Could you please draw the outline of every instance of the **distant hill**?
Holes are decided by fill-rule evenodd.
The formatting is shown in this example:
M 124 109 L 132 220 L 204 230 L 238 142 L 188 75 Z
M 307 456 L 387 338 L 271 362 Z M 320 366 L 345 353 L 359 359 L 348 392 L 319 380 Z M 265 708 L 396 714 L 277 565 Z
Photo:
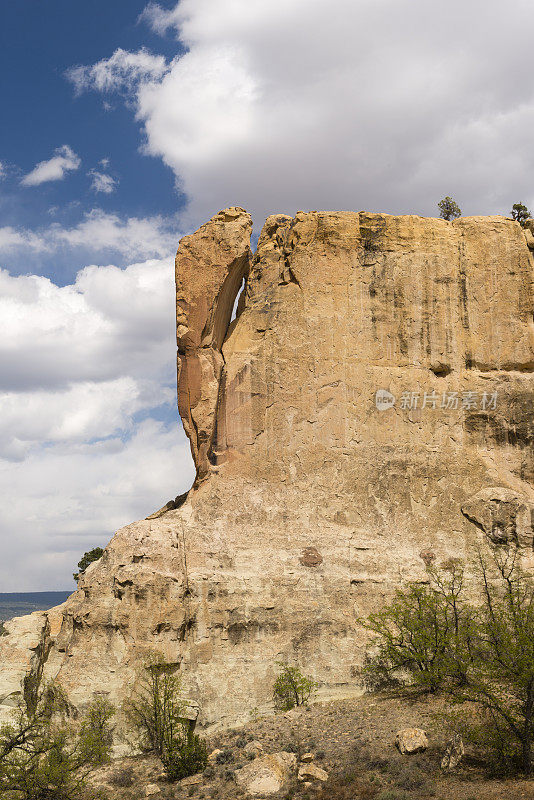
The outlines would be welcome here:
M 5 621 L 15 617 L 25 615 L 40 610 L 46 610 L 64 602 L 71 593 L 71 591 L 57 591 L 53 592 L 6 593 L 0 593 L 0 621 Z

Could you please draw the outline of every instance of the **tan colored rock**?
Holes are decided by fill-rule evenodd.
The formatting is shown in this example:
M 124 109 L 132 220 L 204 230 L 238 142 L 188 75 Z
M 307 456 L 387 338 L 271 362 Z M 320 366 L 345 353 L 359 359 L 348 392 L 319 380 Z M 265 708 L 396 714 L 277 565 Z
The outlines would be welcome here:
M 428 746 L 428 742 L 426 734 L 424 730 L 417 728 L 406 728 L 397 732 L 395 740 L 395 744 L 401 754 L 414 754 L 426 750 Z
M 156 784 L 150 784 L 146 786 L 145 791 L 145 797 L 150 797 L 155 796 L 161 793 L 161 788 Z
M 208 755 L 208 762 L 213 765 L 213 764 L 217 763 L 217 757 L 224 751 L 220 750 L 222 749 L 216 748 Z
M 262 744 L 258 741 L 254 740 L 247 743 L 243 749 L 244 754 L 248 757 L 254 758 L 258 757 L 264 753 L 264 749 Z
M 462 513 L 482 530 L 493 544 L 512 544 L 533 550 L 534 544 L 534 501 L 515 491 L 499 487 L 492 487 L 482 490 L 469 499 L 462 507 Z
M 265 755 L 258 758 L 235 772 L 235 778 L 237 785 L 251 797 L 267 797 L 278 793 L 288 788 L 291 777 L 296 768 L 296 757 L 294 753 L 280 752 L 275 754 Z
M 518 542 L 523 567 L 534 571 L 534 558 L 526 510 L 534 500 L 533 393 L 534 367 L 534 258 L 520 225 L 502 217 L 461 218 L 455 221 L 361 213 L 303 213 L 268 217 L 253 256 L 249 252 L 250 217 L 238 208 L 222 212 L 180 243 L 177 259 L 179 406 L 198 469 L 198 480 L 186 498 L 118 531 L 99 560 L 80 578 L 79 587 L 61 609 L 7 624 L 9 635 L 0 637 L 0 695 L 9 703 L 20 694 L 28 671 L 60 682 L 73 705 L 83 707 L 97 690 L 119 705 L 133 693 L 141 662 L 155 649 L 182 677 L 186 696 L 200 705 L 198 726 L 222 726 L 248 720 L 251 708 L 269 711 L 278 660 L 290 661 L 319 684 L 319 700 L 360 693 L 358 676 L 368 636 L 358 620 L 388 601 L 399 583 L 426 579 L 426 568 L 454 558 L 473 561 L 478 547 L 494 540 L 506 508 L 504 544 Z M 242 276 L 247 278 L 236 321 L 228 323 Z
M 250 262 L 250 236 L 252 228 L 251 218 L 242 208 L 223 210 L 194 234 L 182 238 L 176 259 L 176 290 L 178 361 L 178 405 L 184 427 L 189 437 L 199 479 L 205 478 L 209 470 L 209 459 L 213 446 L 219 390 L 224 363 L 222 348 L 228 329 L 235 299 L 244 278 L 248 275 Z
M 326 782 L 328 779 L 328 772 L 312 763 L 302 763 L 298 771 L 298 779 L 301 781 L 315 781 Z
M 180 786 L 186 788 L 192 786 L 199 785 L 203 779 L 201 774 L 195 774 L 182 779 L 180 782 Z
M 301 757 L 300 761 L 303 763 L 310 763 L 315 760 L 314 759 L 314 754 L 310 752 L 306 753 L 304 753 Z

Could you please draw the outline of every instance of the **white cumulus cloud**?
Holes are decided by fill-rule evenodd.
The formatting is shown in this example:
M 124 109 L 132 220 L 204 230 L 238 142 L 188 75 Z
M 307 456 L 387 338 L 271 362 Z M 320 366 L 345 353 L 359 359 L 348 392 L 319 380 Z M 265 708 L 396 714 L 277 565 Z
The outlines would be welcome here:
M 78 224 L 68 227 L 55 223 L 45 227 L 33 230 L 8 226 L 0 228 L 0 253 L 9 254 L 15 252 L 41 252 L 52 253 L 61 249 L 79 249 L 96 254 L 107 252 L 119 253 L 128 259 L 147 258 L 153 256 L 159 257 L 175 251 L 179 237 L 176 220 L 158 215 L 145 218 L 123 217 L 115 213 L 107 213 L 97 208 L 85 213 L 82 219 Z
M 91 178 L 91 189 L 96 193 L 110 194 L 114 192 L 117 186 L 117 180 L 108 174 L 100 172 L 96 170 L 92 170 L 88 173 Z
M 38 275 L 14 276 L 0 269 L 0 313 L 3 334 L 0 340 L 0 530 L 4 548 L 0 568 L 0 585 L 7 591 L 69 587 L 70 575 L 83 551 L 98 544 L 105 544 L 116 527 L 146 515 L 191 485 L 193 474 L 189 448 L 177 416 L 175 378 L 175 308 L 172 258 L 134 263 L 126 268 L 91 266 L 80 271 L 72 284 L 61 287 Z
M 305 209 L 363 209 L 401 213 L 437 214 L 436 202 L 446 194 L 453 195 L 466 213 L 505 213 L 518 197 L 533 205 L 534 152 L 530 134 L 534 120 L 534 82 L 517 78 L 531 73 L 532 45 L 529 27 L 524 22 L 530 11 L 528 0 L 513 0 L 505 6 L 493 0 L 452 1 L 441 5 L 419 0 L 331 0 L 327 8 L 322 0 L 182 0 L 169 10 L 151 2 L 142 16 L 160 34 L 172 28 L 182 47 L 166 69 L 144 75 L 136 84 L 136 115 L 143 126 L 145 152 L 161 158 L 173 169 L 180 187 L 189 198 L 189 224 L 200 223 L 222 207 L 238 204 L 248 208 L 259 225 L 267 213 Z
M 63 145 L 55 150 L 54 156 L 48 160 L 43 161 L 38 163 L 35 168 L 21 179 L 22 186 L 37 186 L 43 183 L 53 181 L 62 180 L 68 172 L 75 171 L 80 167 L 81 161 L 74 151 L 67 145 Z
M 138 52 L 131 52 L 118 48 L 111 57 L 101 60 L 93 65 L 87 66 L 82 65 L 71 68 L 67 73 L 67 77 L 73 84 L 78 93 L 91 88 L 104 92 L 133 89 L 139 82 L 161 77 L 167 69 L 165 57 L 153 55 L 143 47 Z

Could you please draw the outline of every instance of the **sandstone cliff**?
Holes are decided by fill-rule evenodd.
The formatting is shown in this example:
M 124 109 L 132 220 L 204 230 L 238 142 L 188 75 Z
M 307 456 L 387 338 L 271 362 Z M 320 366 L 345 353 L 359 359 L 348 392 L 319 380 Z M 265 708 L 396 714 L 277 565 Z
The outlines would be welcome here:
M 251 219 L 244 210 L 226 209 L 180 243 L 177 258 L 178 404 L 198 471 L 194 489 L 147 519 L 122 528 L 80 581 L 79 588 L 60 609 L 7 623 L 9 635 L 0 638 L 0 711 L 15 702 L 28 673 L 60 681 L 74 705 L 82 705 L 98 690 L 119 702 L 130 692 L 136 668 L 144 652 L 156 649 L 183 674 L 189 695 L 200 704 L 200 723 L 230 723 L 268 706 L 277 659 L 297 662 L 320 683 L 320 695 L 330 698 L 355 693 L 366 640 L 357 619 L 381 604 L 402 581 L 425 579 L 425 565 L 456 557 L 469 561 L 479 544 L 512 542 L 520 546 L 525 567 L 534 570 L 534 236 L 503 217 L 462 218 L 452 222 L 418 217 L 360 213 L 299 213 L 294 219 L 280 214 L 267 219 L 254 255 L 250 248 Z M 243 279 L 245 283 L 233 322 L 232 310 Z

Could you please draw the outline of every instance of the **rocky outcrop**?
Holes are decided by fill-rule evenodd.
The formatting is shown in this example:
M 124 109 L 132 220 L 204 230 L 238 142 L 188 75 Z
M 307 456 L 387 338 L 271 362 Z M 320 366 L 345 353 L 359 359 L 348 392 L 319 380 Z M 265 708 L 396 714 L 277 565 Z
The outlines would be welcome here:
M 224 363 L 222 348 L 229 326 L 235 300 L 244 279 L 248 275 L 251 255 L 250 244 L 252 220 L 242 208 L 231 208 L 219 213 L 196 233 L 181 240 L 176 259 L 176 303 L 178 358 L 178 405 L 184 428 L 190 440 L 192 453 L 197 470 L 197 479 L 203 479 L 208 472 L 216 428 L 217 410 Z
M 303 213 L 268 217 L 253 255 L 249 252 L 250 217 L 240 209 L 228 209 L 181 242 L 177 258 L 177 298 L 180 411 L 197 466 L 197 482 L 186 498 L 177 498 L 152 516 L 119 530 L 99 561 L 90 566 L 60 613 L 61 625 L 44 633 L 42 676 L 60 681 L 74 706 L 84 705 L 93 691 L 106 692 L 117 704 L 132 691 L 140 662 L 153 650 L 182 675 L 189 698 L 200 705 L 199 725 L 229 724 L 269 707 L 277 661 L 296 663 L 319 684 L 319 697 L 332 698 L 357 692 L 366 635 L 358 620 L 384 603 L 401 582 L 427 579 L 426 567 L 455 557 L 470 561 L 488 542 L 518 545 L 524 567 L 534 570 L 534 556 L 528 512 L 534 499 L 533 396 L 534 364 L 534 261 L 525 230 L 503 217 L 462 218 L 455 221 L 361 213 Z M 0 640 L 0 658 L 8 667 L 4 697 L 18 691 L 29 662 L 14 631 Z M 243 279 L 246 283 L 232 322 L 232 311 Z

